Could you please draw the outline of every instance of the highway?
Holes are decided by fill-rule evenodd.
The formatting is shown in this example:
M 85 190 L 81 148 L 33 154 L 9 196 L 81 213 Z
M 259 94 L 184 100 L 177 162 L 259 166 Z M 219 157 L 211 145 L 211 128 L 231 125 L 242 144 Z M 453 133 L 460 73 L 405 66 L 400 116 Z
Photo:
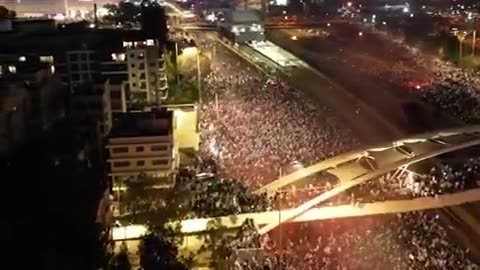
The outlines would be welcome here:
M 440 112 L 427 108 L 412 116 L 405 112 L 404 103 L 413 99 L 399 87 L 385 81 L 379 81 L 358 72 L 358 68 L 347 63 L 325 61 L 319 54 L 318 47 L 322 48 L 324 41 L 318 40 L 301 42 L 291 40 L 289 35 L 279 31 L 274 31 L 269 37 L 271 41 L 300 57 L 322 73 L 315 72 L 310 69 L 298 69 L 294 72 L 289 81 L 292 85 L 309 92 L 321 102 L 332 107 L 349 122 L 351 128 L 370 142 L 380 142 L 394 138 L 400 138 L 409 134 L 439 128 L 461 125 L 458 121 Z M 452 237 L 462 243 L 465 247 L 475 251 L 475 256 L 480 256 L 480 248 L 469 239 L 474 236 L 480 237 L 479 227 L 475 226 L 478 222 L 471 222 L 478 219 L 478 215 L 474 218 L 475 214 L 468 210 L 460 212 L 455 209 L 470 209 L 469 206 L 463 207 L 448 209 L 442 219 L 449 228 L 454 224 L 462 223 L 461 230 L 450 230 Z M 339 50 L 339 44 L 328 44 L 330 50 Z M 376 43 L 368 44 L 373 52 L 376 48 Z M 359 108 L 361 113 L 353 112 L 353 108 Z M 331 52 L 325 51 L 323 56 Z M 326 89 L 325 85 L 329 85 Z
M 293 86 L 303 90 L 320 102 L 334 109 L 367 144 L 376 144 L 405 137 L 409 134 L 459 125 L 460 123 L 448 116 L 428 108 L 421 111 L 421 115 L 413 116 L 423 120 L 419 123 L 406 113 L 403 106 L 404 102 L 408 102 L 412 97 L 405 93 L 400 92 L 402 87 L 386 87 L 392 84 L 385 82 L 380 83 L 373 81 L 369 77 L 343 70 L 344 66 L 339 63 L 338 65 L 317 61 L 315 54 L 290 39 L 286 37 L 281 44 L 287 49 L 314 67 L 298 67 L 289 70 L 288 76 L 282 77 Z M 471 241 L 465 240 L 474 235 L 480 236 L 480 233 L 472 220 L 476 220 L 469 211 L 463 211 L 461 215 L 457 215 L 458 209 L 464 209 L 460 207 L 443 212 L 449 215 L 443 215 L 442 219 L 447 227 L 452 228 L 453 224 L 461 223 L 461 230 L 451 230 L 451 236 L 467 248 L 469 248 L 476 257 L 480 259 L 480 248 Z M 326 67 L 331 68 L 327 75 L 335 74 L 340 76 L 328 76 L 316 70 L 317 67 L 323 72 Z M 310 204 L 311 208 L 315 204 Z

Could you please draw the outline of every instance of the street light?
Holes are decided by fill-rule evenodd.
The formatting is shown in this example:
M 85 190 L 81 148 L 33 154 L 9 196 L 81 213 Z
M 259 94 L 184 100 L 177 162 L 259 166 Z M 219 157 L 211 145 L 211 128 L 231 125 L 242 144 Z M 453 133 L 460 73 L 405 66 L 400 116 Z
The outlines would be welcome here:
M 459 59 L 460 61 L 463 57 L 463 42 L 468 34 L 468 32 L 464 31 L 457 33 L 457 38 L 459 42 Z

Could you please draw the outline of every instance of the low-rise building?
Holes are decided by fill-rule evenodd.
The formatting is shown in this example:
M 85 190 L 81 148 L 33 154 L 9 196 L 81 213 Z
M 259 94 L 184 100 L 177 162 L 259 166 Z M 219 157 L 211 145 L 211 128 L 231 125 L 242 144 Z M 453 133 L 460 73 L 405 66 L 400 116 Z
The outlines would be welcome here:
M 165 188 L 172 187 L 175 181 L 174 174 L 178 162 L 176 148 L 174 144 L 173 129 L 173 112 L 162 110 L 155 110 L 150 112 L 126 113 L 119 115 L 115 121 L 106 145 L 109 158 L 107 159 L 110 169 L 109 174 L 114 190 L 121 190 L 131 183 L 140 182 L 146 185 L 157 188 Z

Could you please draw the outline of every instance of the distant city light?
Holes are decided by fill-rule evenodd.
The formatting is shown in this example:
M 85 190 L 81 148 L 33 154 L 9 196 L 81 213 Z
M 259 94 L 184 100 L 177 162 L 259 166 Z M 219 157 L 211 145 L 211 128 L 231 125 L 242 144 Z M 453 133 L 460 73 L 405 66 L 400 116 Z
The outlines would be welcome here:
M 291 40 L 298 40 L 298 37 L 294 35 L 294 36 L 291 37 Z
M 363 36 L 363 32 L 359 32 L 358 35 L 359 36 Z
M 409 7 L 404 7 L 403 9 L 403 13 L 409 13 L 410 11 Z
M 327 23 L 327 27 L 330 27 L 332 25 L 329 23 Z
M 352 2 L 347 2 L 347 7 L 351 7 L 352 6 Z

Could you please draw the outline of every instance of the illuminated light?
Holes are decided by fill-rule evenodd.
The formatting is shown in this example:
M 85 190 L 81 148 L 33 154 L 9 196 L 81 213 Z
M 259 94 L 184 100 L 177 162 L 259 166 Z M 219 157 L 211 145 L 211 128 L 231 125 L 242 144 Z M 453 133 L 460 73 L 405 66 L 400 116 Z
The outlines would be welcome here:
M 51 65 L 50 68 L 51 73 L 54 74 L 55 74 L 55 66 L 53 65 Z
M 330 27 L 332 25 L 329 23 L 327 23 L 327 27 Z
M 359 36 L 363 36 L 363 32 L 359 32 L 358 35 Z
M 411 12 L 410 17 L 414 17 L 414 14 L 412 13 Z
M 408 13 L 410 11 L 409 7 L 404 7 L 402 11 L 404 12 L 402 13 Z
M 16 73 L 16 66 L 8 66 L 8 69 L 10 73 Z
M 210 13 L 212 14 L 207 15 L 206 19 L 211 22 L 213 22 L 217 20 L 217 18 L 214 13 Z
M 25 62 L 26 61 L 26 57 L 24 56 L 20 56 L 19 59 L 20 62 Z
M 298 37 L 294 35 L 294 36 L 291 37 L 291 40 L 298 40 Z
M 113 227 L 112 230 L 112 238 L 115 242 L 115 240 L 132 239 L 139 238 L 146 234 L 147 230 L 146 226 L 140 225 L 128 225 L 130 226 L 118 227 Z
M 372 17 L 374 20 L 376 18 L 376 14 L 373 14 Z
M 384 25 L 388 24 L 384 21 L 382 21 L 382 24 Z
M 284 19 L 287 20 L 288 20 L 288 16 L 284 16 Z
M 184 48 L 182 51 L 184 55 L 197 55 L 198 53 L 198 48 L 196 47 L 186 47 L 188 48 Z
M 352 2 L 347 2 L 347 7 L 351 7 L 352 6 Z
M 286 13 L 285 9 L 282 13 L 283 14 L 285 15 Z
M 417 84 L 415 87 L 416 89 L 420 89 L 421 87 L 421 86 Z
M 95 24 L 91 23 L 89 26 L 89 28 L 95 28 Z
M 232 26 L 231 32 L 235 33 L 236 34 L 240 33 L 239 32 L 238 27 L 236 26 Z

